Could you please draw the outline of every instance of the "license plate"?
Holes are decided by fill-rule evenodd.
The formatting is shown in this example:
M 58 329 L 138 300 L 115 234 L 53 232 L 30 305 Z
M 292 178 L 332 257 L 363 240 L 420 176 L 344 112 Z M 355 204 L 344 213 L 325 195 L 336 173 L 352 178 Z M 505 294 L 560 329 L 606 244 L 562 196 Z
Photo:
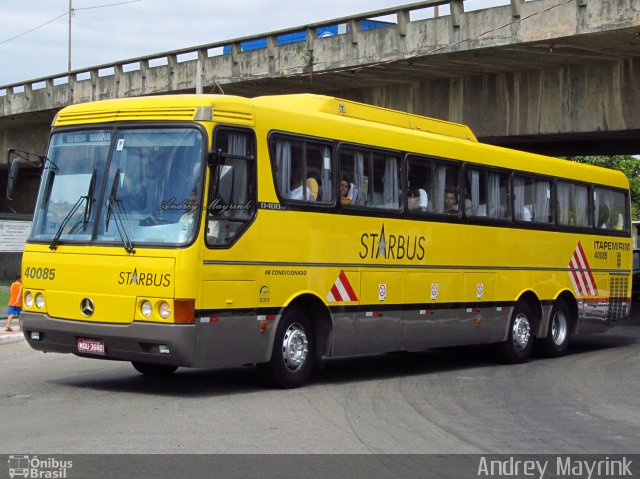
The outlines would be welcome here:
M 79 353 L 84 353 L 100 355 L 105 355 L 105 348 L 103 340 L 85 339 L 79 338 L 77 341 L 77 348 Z

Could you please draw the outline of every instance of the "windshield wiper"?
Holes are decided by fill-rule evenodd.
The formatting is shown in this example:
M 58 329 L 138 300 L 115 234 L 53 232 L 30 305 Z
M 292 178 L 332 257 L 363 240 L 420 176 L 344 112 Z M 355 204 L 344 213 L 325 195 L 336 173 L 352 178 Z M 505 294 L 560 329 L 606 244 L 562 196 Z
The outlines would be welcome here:
M 120 180 L 120 169 L 118 168 L 115 174 L 108 202 L 108 206 L 105 225 L 105 232 L 108 232 L 108 228 L 112 213 L 115 220 L 116 228 L 127 253 L 135 253 L 134 247 L 130 237 L 127 233 L 123 218 L 126 214 L 122 204 L 121 200 L 117 199 L 117 193 Z
M 70 230 L 68 234 L 74 234 L 78 230 L 80 225 L 82 225 L 82 231 L 86 230 L 87 225 L 90 219 L 94 202 L 94 194 L 97 171 L 98 170 L 94 169 L 90 180 L 87 194 L 85 198 L 86 200 L 83 216 L 78 220 Z
M 80 196 L 75 204 L 67 214 L 58 228 L 49 246 L 51 250 L 56 250 L 59 243 L 59 240 L 63 232 L 66 225 L 84 201 L 85 203 L 85 209 L 82 220 L 83 229 L 85 229 L 88 222 L 93 204 L 93 196 L 95 187 L 96 169 L 94 169 L 89 184 L 89 188 L 86 196 Z M 73 234 L 77 229 L 77 228 L 80 223 L 80 219 L 70 230 L 68 234 Z
M 80 196 L 77 201 L 72 208 L 67 214 L 58 228 L 49 246 L 50 249 L 53 250 L 57 249 L 59 242 L 60 237 L 66 225 L 71 218 L 79 208 L 80 206 L 87 198 L 86 196 Z

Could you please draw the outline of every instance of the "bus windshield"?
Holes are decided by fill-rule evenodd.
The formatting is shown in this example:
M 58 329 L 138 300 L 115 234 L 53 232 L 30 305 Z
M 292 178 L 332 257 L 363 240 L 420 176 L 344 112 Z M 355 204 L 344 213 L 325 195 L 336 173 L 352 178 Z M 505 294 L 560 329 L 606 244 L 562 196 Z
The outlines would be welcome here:
M 60 242 L 82 242 L 132 244 L 183 244 L 191 241 L 201 207 L 204 148 L 202 133 L 196 128 L 157 128 L 104 129 L 53 133 L 48 153 L 49 163 L 43 177 L 30 240 L 50 242 L 53 249 Z

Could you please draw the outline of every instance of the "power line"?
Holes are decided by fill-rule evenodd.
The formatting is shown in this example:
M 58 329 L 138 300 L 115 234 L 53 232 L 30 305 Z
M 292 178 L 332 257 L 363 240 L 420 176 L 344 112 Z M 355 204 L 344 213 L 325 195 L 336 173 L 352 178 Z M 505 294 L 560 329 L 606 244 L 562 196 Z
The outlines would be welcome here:
M 104 5 L 89 7 L 74 8 L 71 12 L 67 11 L 38 26 L 32 28 L 24 32 L 2 41 L 0 41 L 0 45 L 4 44 L 26 35 L 32 32 L 44 27 L 57 20 L 70 14 L 76 11 L 103 8 L 133 3 L 139 2 L 143 0 L 130 0 L 128 1 Z
M 89 7 L 74 8 L 73 10 L 75 11 L 84 10 L 96 9 L 109 7 L 127 4 L 134 3 L 142 1 L 143 0 L 130 0 L 128 1 L 122 2 L 105 5 L 104 5 Z
M 64 13 L 50 20 L 43 24 L 26 31 L 15 36 L 0 42 L 0 45 L 4 44 L 21 37 L 39 29 L 69 14 L 67 13 L 69 12 L 64 12 Z

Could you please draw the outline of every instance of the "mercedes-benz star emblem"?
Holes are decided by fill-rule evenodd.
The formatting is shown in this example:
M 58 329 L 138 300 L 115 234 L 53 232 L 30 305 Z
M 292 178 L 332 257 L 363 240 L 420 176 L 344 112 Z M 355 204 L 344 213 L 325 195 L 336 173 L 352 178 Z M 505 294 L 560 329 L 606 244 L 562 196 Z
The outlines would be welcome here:
M 83 298 L 80 305 L 81 312 L 83 316 L 88 317 L 92 316 L 95 310 L 95 307 L 93 301 L 89 298 Z

